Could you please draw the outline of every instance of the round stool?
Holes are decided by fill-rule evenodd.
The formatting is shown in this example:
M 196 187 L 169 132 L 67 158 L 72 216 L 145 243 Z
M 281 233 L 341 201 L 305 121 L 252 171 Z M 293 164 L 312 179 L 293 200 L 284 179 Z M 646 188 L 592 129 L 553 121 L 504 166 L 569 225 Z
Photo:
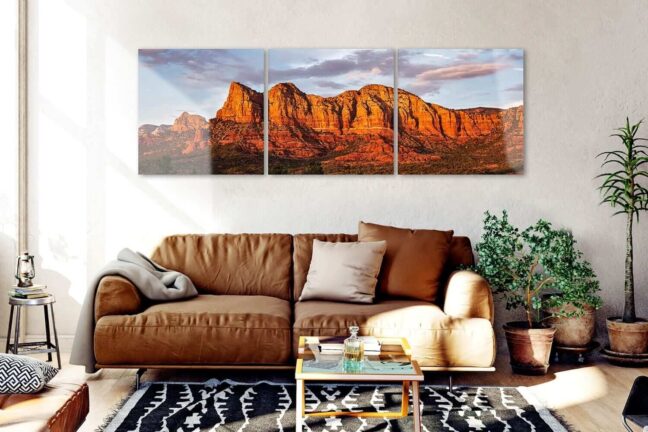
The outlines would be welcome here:
M 51 294 L 46 297 L 31 299 L 23 299 L 9 296 L 10 313 L 6 347 L 6 353 L 10 353 L 18 355 L 23 354 L 28 354 L 47 353 L 48 357 L 48 361 L 52 361 L 52 353 L 56 352 L 59 370 L 61 368 L 61 364 L 58 337 L 56 329 L 53 305 L 55 302 L 55 297 Z M 31 306 L 42 306 L 44 311 L 46 341 L 24 342 L 20 342 L 20 326 L 21 308 Z M 14 328 L 14 333 L 13 344 L 11 341 L 11 337 L 14 314 L 14 310 L 16 318 Z M 50 319 L 49 317 L 51 312 L 51 322 L 54 339 L 54 344 L 51 340 Z

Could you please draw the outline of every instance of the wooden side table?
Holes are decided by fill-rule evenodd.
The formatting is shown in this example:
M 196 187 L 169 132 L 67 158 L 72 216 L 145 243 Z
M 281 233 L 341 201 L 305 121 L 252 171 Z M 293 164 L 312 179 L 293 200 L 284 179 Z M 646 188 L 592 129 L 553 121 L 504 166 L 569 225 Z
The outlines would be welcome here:
M 27 354 L 48 353 L 48 361 L 52 361 L 52 353 L 56 352 L 58 367 L 61 370 L 61 363 L 58 338 L 56 329 L 53 305 L 55 302 L 55 297 L 51 294 L 46 297 L 34 299 L 22 299 L 9 296 L 10 312 L 9 324 L 7 334 L 6 353 L 10 353 L 18 355 L 23 354 Z M 42 306 L 44 311 L 46 341 L 24 342 L 20 342 L 20 326 L 21 308 L 31 306 Z M 14 335 L 13 342 L 11 341 L 12 325 Z M 54 343 L 51 340 L 51 334 L 53 331 Z M 50 330 L 50 313 L 51 315 L 51 324 L 52 328 Z M 15 311 L 15 326 L 13 323 Z
M 382 345 L 381 354 L 365 356 L 365 366 L 361 371 L 348 372 L 343 369 L 342 353 L 332 355 L 333 361 L 323 359 L 317 348 L 319 337 L 308 337 L 300 336 L 297 362 L 295 371 L 296 387 L 296 432 L 303 431 L 305 417 L 317 417 L 346 416 L 372 418 L 399 418 L 408 416 L 410 387 L 412 392 L 412 404 L 413 428 L 414 432 L 422 432 L 422 417 L 419 391 L 420 383 L 424 381 L 424 376 L 416 360 L 411 359 L 411 348 L 406 338 L 380 338 Z M 400 411 L 361 412 L 341 411 L 311 412 L 305 413 L 305 385 L 306 381 L 327 382 L 402 383 L 402 398 Z

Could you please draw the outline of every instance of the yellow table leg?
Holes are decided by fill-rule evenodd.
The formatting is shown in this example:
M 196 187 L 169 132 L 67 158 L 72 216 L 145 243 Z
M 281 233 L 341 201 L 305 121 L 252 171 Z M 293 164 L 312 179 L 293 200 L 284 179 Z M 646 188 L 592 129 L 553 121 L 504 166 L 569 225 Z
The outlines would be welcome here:
M 408 381 L 403 381 L 402 386 L 402 396 L 401 413 L 401 417 L 406 417 L 408 416 L 409 406 L 409 394 L 410 382 Z

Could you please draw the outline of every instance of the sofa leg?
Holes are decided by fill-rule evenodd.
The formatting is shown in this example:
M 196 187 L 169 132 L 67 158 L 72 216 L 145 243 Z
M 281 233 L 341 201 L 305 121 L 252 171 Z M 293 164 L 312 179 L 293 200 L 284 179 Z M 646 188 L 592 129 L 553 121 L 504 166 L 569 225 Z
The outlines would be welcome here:
M 142 376 L 146 371 L 148 369 L 144 368 L 140 368 L 136 371 L 135 380 L 135 390 L 139 390 Z
M 449 374 L 448 377 L 448 389 L 451 393 L 453 390 L 453 381 L 452 374 Z

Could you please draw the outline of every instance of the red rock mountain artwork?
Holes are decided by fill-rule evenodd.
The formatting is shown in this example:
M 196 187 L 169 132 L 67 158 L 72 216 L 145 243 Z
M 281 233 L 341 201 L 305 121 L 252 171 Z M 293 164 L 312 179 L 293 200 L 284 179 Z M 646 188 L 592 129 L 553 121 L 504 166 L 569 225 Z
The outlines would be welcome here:
M 436 104 L 423 101 L 420 97 L 404 90 L 398 90 L 398 124 L 399 174 L 507 174 L 522 171 L 524 159 L 524 109 L 522 105 L 506 109 L 490 108 L 449 109 Z
M 268 91 L 269 149 L 269 174 L 393 174 L 394 140 L 394 90 L 390 86 L 368 85 L 356 90 L 349 90 L 332 97 L 305 94 L 292 83 L 279 83 Z M 506 109 L 490 108 L 450 109 L 423 100 L 418 96 L 403 90 L 398 91 L 398 113 L 399 173 L 431 174 L 512 173 L 521 170 L 524 157 L 524 106 Z M 263 94 L 237 82 L 232 82 L 225 102 L 212 119 L 184 112 L 170 125 L 142 125 L 139 129 L 140 172 L 144 174 L 228 174 L 263 174 Z
M 263 94 L 237 82 L 231 82 L 227 99 L 212 119 L 208 120 L 201 116 L 184 112 L 174 121 L 173 125 L 154 125 L 146 124 L 139 127 L 139 156 L 141 174 L 264 174 L 263 107 Z
M 393 172 L 393 111 L 394 97 L 393 88 L 380 85 L 368 85 L 356 90 L 346 91 L 334 97 L 323 97 L 303 93 L 292 83 L 279 83 L 269 90 L 269 152 L 270 174 L 296 173 L 369 174 Z M 523 162 L 524 122 L 523 106 L 508 109 L 488 108 L 477 108 L 454 110 L 430 103 L 407 91 L 398 90 L 399 173 L 433 174 L 510 173 L 520 170 Z
M 368 85 L 356 90 L 345 91 L 334 97 L 324 97 L 304 93 L 292 83 L 279 83 L 271 88 L 268 95 L 269 113 L 269 169 L 271 174 L 393 174 L 393 103 L 394 99 L 393 88 L 377 85 Z

